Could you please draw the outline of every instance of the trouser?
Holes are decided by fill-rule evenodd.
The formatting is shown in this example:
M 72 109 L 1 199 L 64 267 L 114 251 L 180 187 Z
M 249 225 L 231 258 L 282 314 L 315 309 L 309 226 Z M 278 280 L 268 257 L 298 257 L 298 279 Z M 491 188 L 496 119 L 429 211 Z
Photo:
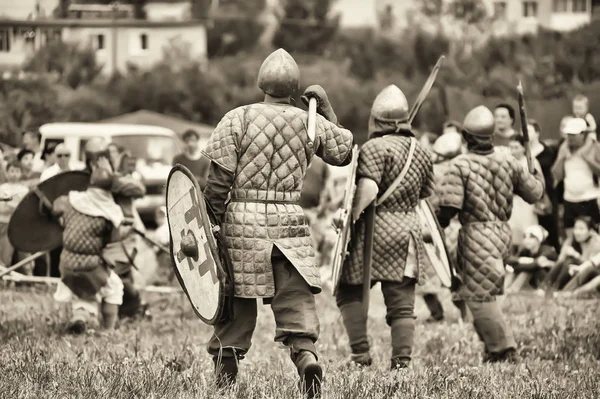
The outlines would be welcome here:
M 392 343 L 392 358 L 407 362 L 411 361 L 415 324 L 414 308 L 415 298 L 415 279 L 406 278 L 401 282 L 381 282 L 381 286 L 387 311 L 386 316 L 386 322 L 391 327 Z M 340 284 L 336 297 L 336 302 L 342 314 L 343 321 L 349 338 L 352 354 L 361 354 L 369 352 L 370 347 L 367 334 L 367 316 L 364 310 L 361 285 Z
M 600 272 L 597 268 L 593 267 L 586 267 L 575 275 L 565 286 L 564 289 L 566 291 L 573 291 L 578 288 L 583 286 L 592 280 L 600 274 Z
M 444 317 L 444 311 L 443 306 L 437 294 L 429 293 L 423 295 L 423 298 L 427 307 L 430 312 L 431 316 L 434 320 L 442 320 Z M 464 318 L 463 313 L 464 304 L 462 300 L 453 300 L 453 304 L 461 311 L 461 317 Z
M 125 273 L 120 273 L 119 276 L 123 283 L 123 303 L 119 309 L 119 317 L 132 317 L 136 316 L 139 312 L 142 306 L 142 301 L 140 293 L 134 285 L 133 274 L 131 270 L 130 270 Z
M 548 273 L 545 279 L 545 284 L 549 289 L 556 290 L 562 289 L 568 283 L 571 278 L 569 271 L 570 265 L 573 264 L 577 265 L 581 263 L 580 261 L 570 258 L 568 258 L 563 261 L 556 264 Z
M 497 301 L 483 302 L 467 301 L 467 305 L 472 313 L 474 327 L 476 332 L 485 345 L 485 354 L 501 354 L 507 350 L 516 348 L 516 343 L 513 336 L 512 331 L 505 321 L 499 305 Z
M 281 342 L 291 349 L 292 360 L 301 351 L 308 351 L 317 356 L 315 344 L 318 338 L 320 329 L 314 296 L 308 284 L 286 257 L 275 247 L 271 258 L 273 271 L 275 288 L 275 295 L 270 302 L 276 323 L 275 342 Z M 233 316 L 229 321 L 214 325 L 214 333 L 208 344 L 208 352 L 214 356 L 243 358 L 251 346 L 251 342 L 257 319 L 257 298 L 237 298 L 233 299 Z

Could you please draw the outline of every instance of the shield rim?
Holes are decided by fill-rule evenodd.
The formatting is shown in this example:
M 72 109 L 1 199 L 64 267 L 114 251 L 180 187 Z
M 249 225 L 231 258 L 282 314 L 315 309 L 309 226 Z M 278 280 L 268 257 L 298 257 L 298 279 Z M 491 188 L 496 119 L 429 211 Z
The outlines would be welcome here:
M 223 283 L 223 271 L 220 258 L 215 256 L 218 251 L 215 238 L 211 227 L 203 194 L 196 179 L 190 170 L 181 164 L 176 164 L 169 173 L 167 180 L 165 194 L 165 202 L 167 210 L 167 222 L 169 226 L 170 252 L 171 264 L 178 281 L 188 300 L 194 312 L 205 324 L 212 325 L 216 324 L 221 318 L 225 303 L 225 299 Z M 171 225 L 169 222 L 169 214 L 168 189 L 172 176 L 177 172 L 181 172 L 191 181 L 196 191 L 199 201 L 200 211 L 203 216 L 202 221 L 203 228 L 205 229 L 207 240 L 216 268 L 219 290 L 216 310 L 212 318 L 208 319 L 199 313 L 193 303 L 177 267 L 173 250 L 173 236 L 171 233 Z
M 332 268 L 331 272 L 333 283 L 332 295 L 336 296 L 340 285 L 344 266 L 348 257 L 349 248 L 352 241 L 352 206 L 354 198 L 356 194 L 356 178 L 358 167 L 359 150 L 358 145 L 354 145 L 352 158 L 351 162 L 352 166 L 351 172 L 348 177 L 347 186 L 345 191 L 349 193 L 350 198 L 348 202 L 350 205 L 349 209 L 345 209 L 347 212 L 348 224 L 346 227 L 347 231 L 344 233 L 343 229 L 336 229 L 336 240 L 334 248 L 334 256 L 331 267 Z M 346 235 L 348 238 L 344 249 L 343 247 L 344 255 L 337 255 L 341 251 L 337 248 L 342 245 Z M 337 272 L 335 266 L 338 258 L 341 258 Z M 343 200 L 346 202 L 347 198 Z
M 12 218 L 16 214 L 20 207 L 24 207 L 25 201 L 29 196 L 36 197 L 36 194 L 30 190 L 21 200 L 13 212 L 9 221 L 7 229 L 7 234 L 10 244 L 16 249 L 23 252 L 28 252 L 51 251 L 61 247 L 63 244 L 62 232 L 64 229 L 56 217 L 55 221 L 61 232 L 56 241 L 61 241 L 56 245 L 51 247 L 47 245 L 43 247 L 31 247 L 25 248 L 21 246 L 14 245 L 11 237 L 15 235 L 9 233 L 16 228 L 16 219 Z M 64 172 L 58 174 L 38 183 L 34 188 L 38 188 L 42 185 L 50 185 L 53 180 L 64 178 L 66 174 L 86 176 L 90 179 L 90 174 L 83 170 L 73 170 Z M 38 197 L 38 202 L 41 201 Z M 74 191 L 75 189 L 69 191 Z
M 419 207 L 427 209 L 430 213 L 435 224 L 436 231 L 430 231 L 431 235 L 437 234 L 438 239 L 442 244 L 442 248 L 444 251 L 445 256 L 448 262 L 448 268 L 449 282 L 445 282 L 445 277 L 440 276 L 440 274 L 436 268 L 432 265 L 442 285 L 446 288 L 451 288 L 453 279 L 455 275 L 454 270 L 454 262 L 450 257 L 445 238 L 443 231 L 428 200 L 424 199 L 419 202 Z M 428 243 L 424 243 L 425 245 L 425 251 L 429 261 L 432 262 L 426 247 Z

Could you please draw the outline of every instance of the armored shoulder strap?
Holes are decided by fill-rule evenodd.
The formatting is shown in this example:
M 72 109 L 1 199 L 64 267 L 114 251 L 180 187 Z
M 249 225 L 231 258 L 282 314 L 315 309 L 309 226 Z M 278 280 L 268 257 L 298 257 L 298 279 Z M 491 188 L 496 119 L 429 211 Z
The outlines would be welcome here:
M 396 189 L 403 180 L 407 173 L 412 163 L 413 157 L 417 142 L 415 137 L 411 137 L 410 142 L 410 146 L 408 156 L 405 164 L 399 175 L 397 177 L 380 198 L 376 200 L 375 205 L 378 206 L 386 200 Z

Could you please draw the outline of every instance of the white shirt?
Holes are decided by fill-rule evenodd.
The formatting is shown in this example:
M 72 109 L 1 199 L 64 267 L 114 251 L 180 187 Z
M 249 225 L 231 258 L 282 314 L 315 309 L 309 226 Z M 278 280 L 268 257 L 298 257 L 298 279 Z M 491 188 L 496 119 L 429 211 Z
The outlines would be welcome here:
M 579 154 L 572 154 L 565 162 L 564 167 L 565 171 L 564 186 L 564 200 L 570 202 L 581 202 L 593 200 L 600 198 L 600 190 L 594 182 L 594 176 L 590 167 L 584 159 Z
M 42 152 L 37 152 L 39 153 L 34 154 L 33 164 L 32 171 L 38 173 L 42 173 L 45 167 L 45 161 L 41 159 L 42 154 L 40 153 Z
M 58 174 L 63 172 L 63 170 L 59 167 L 58 163 L 55 163 L 55 164 L 49 167 L 42 172 L 40 178 L 40 182 L 47 180 L 52 177 Z M 68 171 L 73 170 L 70 165 L 67 170 Z

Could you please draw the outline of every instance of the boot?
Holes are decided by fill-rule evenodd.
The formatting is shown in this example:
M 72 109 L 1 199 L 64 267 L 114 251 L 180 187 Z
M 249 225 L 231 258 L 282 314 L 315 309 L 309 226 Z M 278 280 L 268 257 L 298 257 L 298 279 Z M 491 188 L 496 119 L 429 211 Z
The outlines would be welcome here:
M 364 352 L 366 353 L 352 354 L 350 359 L 352 363 L 358 366 L 363 367 L 368 367 L 372 365 L 372 358 L 369 352 Z
M 396 370 L 409 368 L 410 364 L 410 359 L 396 358 L 392 358 L 391 361 L 391 369 L 392 371 Z
M 213 362 L 215 366 L 216 384 L 219 390 L 230 386 L 235 384 L 236 382 L 238 371 L 238 363 L 236 357 L 225 357 L 213 356 Z
M 424 294 L 423 298 L 431 314 L 431 315 L 426 321 L 426 323 L 433 323 L 441 321 L 444 319 L 444 312 L 443 307 L 436 294 Z
M 503 362 L 516 364 L 520 362 L 520 358 L 518 354 L 514 348 L 509 348 L 500 352 L 494 353 L 488 353 L 487 356 L 484 356 L 484 362 L 489 363 L 498 363 Z
M 406 368 L 410 365 L 414 337 L 415 323 L 414 318 L 402 318 L 398 319 L 392 320 L 391 325 L 392 347 L 392 369 Z
M 323 374 L 322 368 L 318 363 L 316 356 L 310 351 L 303 350 L 296 354 L 293 360 L 297 368 L 300 379 L 300 390 L 303 395 L 307 395 L 310 398 L 320 398 L 321 392 L 321 385 Z
M 349 339 L 351 350 L 353 354 L 364 354 L 369 352 L 369 343 L 367 335 L 367 321 L 362 302 L 355 301 L 340 306 L 340 309 L 344 326 Z

